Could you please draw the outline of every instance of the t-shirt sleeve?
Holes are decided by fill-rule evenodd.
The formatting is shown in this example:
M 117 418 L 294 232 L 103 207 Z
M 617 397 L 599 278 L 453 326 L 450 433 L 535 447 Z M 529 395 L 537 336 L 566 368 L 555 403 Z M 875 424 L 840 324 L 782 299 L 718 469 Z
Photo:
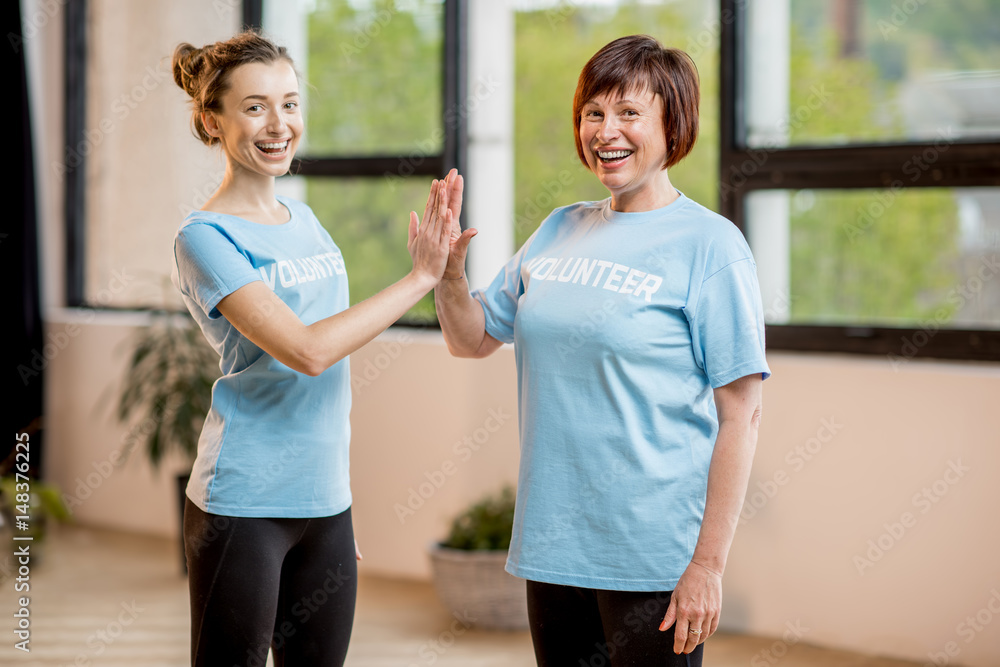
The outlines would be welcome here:
M 216 307 L 222 299 L 241 287 L 262 278 L 247 258 L 224 232 L 209 224 L 194 223 L 185 226 L 177 234 L 174 245 L 177 285 L 181 292 L 192 300 L 213 320 L 222 316 Z
M 481 305 L 484 311 L 486 332 L 494 338 L 505 343 L 514 343 L 514 321 L 517 311 L 519 300 L 525 289 L 521 277 L 521 267 L 525 250 L 530 243 L 525 243 L 521 250 L 513 256 L 499 272 L 487 288 L 473 291 L 472 295 Z
M 765 357 L 763 312 L 755 264 L 751 258 L 745 258 L 731 263 L 704 279 L 693 314 L 688 313 L 696 362 L 705 372 L 713 388 L 718 388 L 745 376 L 760 373 L 763 380 L 771 376 Z

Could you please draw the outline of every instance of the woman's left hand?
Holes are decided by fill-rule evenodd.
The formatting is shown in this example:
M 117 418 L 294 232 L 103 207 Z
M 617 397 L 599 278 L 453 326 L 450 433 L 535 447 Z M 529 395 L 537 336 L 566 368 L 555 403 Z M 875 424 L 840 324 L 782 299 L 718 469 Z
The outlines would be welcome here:
M 680 578 L 672 594 L 670 603 L 659 630 L 664 631 L 675 625 L 674 650 L 675 654 L 690 653 L 716 631 L 720 616 L 722 596 L 722 575 L 692 560 Z

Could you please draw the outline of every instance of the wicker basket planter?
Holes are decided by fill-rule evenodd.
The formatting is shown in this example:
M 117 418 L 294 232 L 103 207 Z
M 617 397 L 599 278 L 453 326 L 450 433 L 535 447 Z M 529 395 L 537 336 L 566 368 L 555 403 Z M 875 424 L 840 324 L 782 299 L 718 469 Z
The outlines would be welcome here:
M 503 568 L 508 554 L 506 550 L 489 551 L 453 549 L 434 544 L 429 547 L 435 588 L 443 604 L 451 611 L 464 619 L 469 619 L 473 626 L 484 629 L 509 630 L 525 630 L 528 626 L 525 581 L 507 573 Z

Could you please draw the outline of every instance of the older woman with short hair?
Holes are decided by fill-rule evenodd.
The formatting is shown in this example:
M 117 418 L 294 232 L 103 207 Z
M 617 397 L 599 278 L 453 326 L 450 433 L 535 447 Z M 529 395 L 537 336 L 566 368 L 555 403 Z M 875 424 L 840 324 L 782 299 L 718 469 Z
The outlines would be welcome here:
M 474 229 L 459 233 L 454 224 L 448 267 L 435 291 L 438 314 L 450 352 L 459 357 L 485 357 L 506 343 L 514 343 L 519 393 L 521 456 L 515 520 L 507 571 L 527 580 L 531 631 L 538 665 L 700 665 L 704 642 L 718 628 L 723 573 L 746 489 L 761 416 L 761 383 L 770 373 L 765 359 L 763 318 L 754 260 L 742 234 L 732 223 L 682 195 L 671 183 L 667 172 L 693 148 L 698 130 L 699 82 L 694 64 L 686 54 L 642 35 L 619 38 L 602 48 L 582 69 L 572 107 L 578 155 L 611 194 L 603 201 L 577 203 L 554 210 L 487 288 L 470 293 L 463 264 Z M 461 180 L 448 177 L 453 213 L 461 201 Z

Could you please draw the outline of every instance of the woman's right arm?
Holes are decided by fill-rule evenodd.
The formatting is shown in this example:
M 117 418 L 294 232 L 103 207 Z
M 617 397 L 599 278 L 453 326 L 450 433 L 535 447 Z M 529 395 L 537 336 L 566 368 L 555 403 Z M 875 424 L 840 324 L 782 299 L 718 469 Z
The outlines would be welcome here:
M 465 262 L 470 241 L 477 233 L 475 229 L 461 231 L 459 224 L 463 191 L 463 178 L 452 171 L 445 179 L 444 186 L 449 202 L 451 215 L 450 251 L 442 279 L 434 289 L 436 311 L 445 341 L 451 354 L 458 357 L 481 358 L 489 356 L 503 344 L 485 331 L 485 318 L 482 307 L 471 295 L 465 271 Z
M 503 344 L 485 331 L 485 318 L 481 305 L 471 297 L 467 280 L 464 274 L 458 278 L 444 278 L 435 289 L 435 303 L 438 317 L 446 343 L 451 354 L 458 357 L 481 358 L 489 356 Z
M 425 212 L 423 224 L 419 224 L 416 213 L 411 213 L 408 248 L 413 259 L 413 269 L 402 279 L 366 300 L 332 316 L 307 325 L 263 282 L 256 281 L 239 288 L 221 300 L 217 307 L 220 313 L 246 337 L 280 362 L 299 372 L 313 376 L 317 375 L 369 342 L 396 321 L 439 282 L 446 264 L 450 241 L 451 213 L 448 209 L 447 194 L 440 182 L 434 182 Z

